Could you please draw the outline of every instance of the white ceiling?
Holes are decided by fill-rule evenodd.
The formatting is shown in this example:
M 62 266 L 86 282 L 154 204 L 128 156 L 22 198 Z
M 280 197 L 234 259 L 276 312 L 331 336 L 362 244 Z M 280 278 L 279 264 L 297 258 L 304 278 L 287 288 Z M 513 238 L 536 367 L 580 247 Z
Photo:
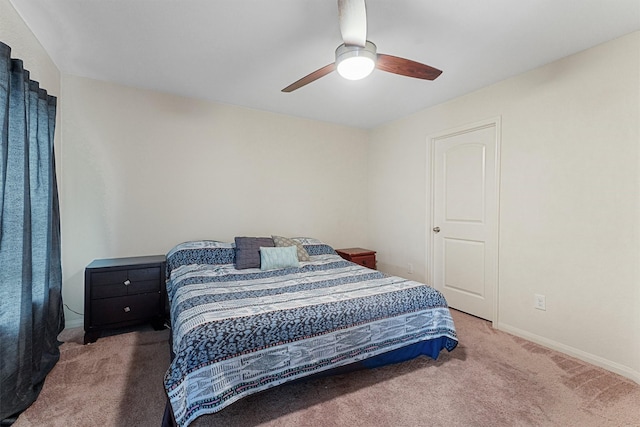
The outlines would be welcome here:
M 282 93 L 281 89 L 309 73 L 334 61 L 334 50 L 341 43 L 336 0 L 10 0 L 62 72 L 132 86 L 363 128 L 370 128 L 467 93 L 571 54 L 640 29 L 640 0 L 367 0 L 368 39 L 377 44 L 378 52 L 404 57 L 442 69 L 444 73 L 434 82 L 408 78 L 378 71 L 360 82 L 346 81 L 334 73 L 291 93 Z

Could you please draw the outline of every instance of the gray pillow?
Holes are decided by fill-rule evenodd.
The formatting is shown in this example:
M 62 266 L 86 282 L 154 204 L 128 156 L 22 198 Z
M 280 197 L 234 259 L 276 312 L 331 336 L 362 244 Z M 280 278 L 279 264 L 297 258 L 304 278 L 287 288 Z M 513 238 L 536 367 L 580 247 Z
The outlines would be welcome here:
M 236 269 L 260 268 L 260 247 L 273 247 L 275 246 L 272 238 L 268 237 L 235 237 L 235 257 Z
M 272 237 L 276 247 L 281 247 L 296 246 L 297 250 L 297 256 L 299 261 L 310 261 L 310 257 L 308 253 L 301 243 L 295 240 L 288 238 L 280 236 L 272 235 Z

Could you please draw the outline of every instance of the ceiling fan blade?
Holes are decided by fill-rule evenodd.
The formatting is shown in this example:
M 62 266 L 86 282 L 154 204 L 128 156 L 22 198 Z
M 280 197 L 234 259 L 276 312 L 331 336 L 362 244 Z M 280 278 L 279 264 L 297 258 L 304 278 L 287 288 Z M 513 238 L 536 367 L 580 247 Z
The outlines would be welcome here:
M 309 74 L 283 89 L 282 88 L 282 92 L 291 92 L 304 86 L 330 73 L 335 70 L 335 63 L 331 63 Z
M 382 54 L 378 54 L 377 59 L 376 68 L 387 72 L 410 77 L 428 80 L 435 80 L 442 72 L 442 71 L 433 67 L 414 61 L 389 55 Z
M 365 0 L 338 0 L 338 5 L 340 29 L 344 44 L 365 47 L 367 32 L 367 24 Z

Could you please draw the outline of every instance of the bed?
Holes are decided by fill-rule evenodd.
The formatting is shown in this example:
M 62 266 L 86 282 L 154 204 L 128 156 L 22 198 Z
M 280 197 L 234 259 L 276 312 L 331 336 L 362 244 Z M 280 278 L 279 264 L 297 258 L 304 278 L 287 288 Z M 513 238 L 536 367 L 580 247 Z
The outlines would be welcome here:
M 328 245 L 316 239 L 306 238 L 284 239 L 292 246 L 261 247 L 268 239 L 252 241 L 248 249 L 237 238 L 236 242 L 196 241 L 179 244 L 167 254 L 167 289 L 172 329 L 172 362 L 163 380 L 168 400 L 164 423 L 187 427 L 198 416 L 219 411 L 241 398 L 294 380 L 355 365 L 369 368 L 402 361 L 423 355 L 436 359 L 442 349 L 453 350 L 458 343 L 455 328 L 446 301 L 440 292 L 424 284 L 384 274 L 344 260 Z M 254 256 L 262 256 L 260 268 L 245 263 L 247 252 Z

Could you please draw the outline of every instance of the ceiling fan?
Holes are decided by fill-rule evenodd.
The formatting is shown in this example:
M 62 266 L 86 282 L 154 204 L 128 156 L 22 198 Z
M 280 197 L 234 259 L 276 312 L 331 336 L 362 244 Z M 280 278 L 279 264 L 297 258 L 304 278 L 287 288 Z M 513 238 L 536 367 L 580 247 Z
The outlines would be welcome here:
M 376 45 L 366 39 L 367 27 L 365 0 L 338 0 L 338 6 L 341 34 L 344 43 L 337 48 L 335 53 L 336 61 L 309 74 L 283 89 L 282 92 L 291 92 L 304 86 L 336 70 L 342 76 L 351 80 L 359 80 L 369 75 L 375 68 L 388 72 L 409 77 L 431 80 L 435 79 L 443 72 L 433 67 L 414 61 L 390 55 L 376 53 Z

